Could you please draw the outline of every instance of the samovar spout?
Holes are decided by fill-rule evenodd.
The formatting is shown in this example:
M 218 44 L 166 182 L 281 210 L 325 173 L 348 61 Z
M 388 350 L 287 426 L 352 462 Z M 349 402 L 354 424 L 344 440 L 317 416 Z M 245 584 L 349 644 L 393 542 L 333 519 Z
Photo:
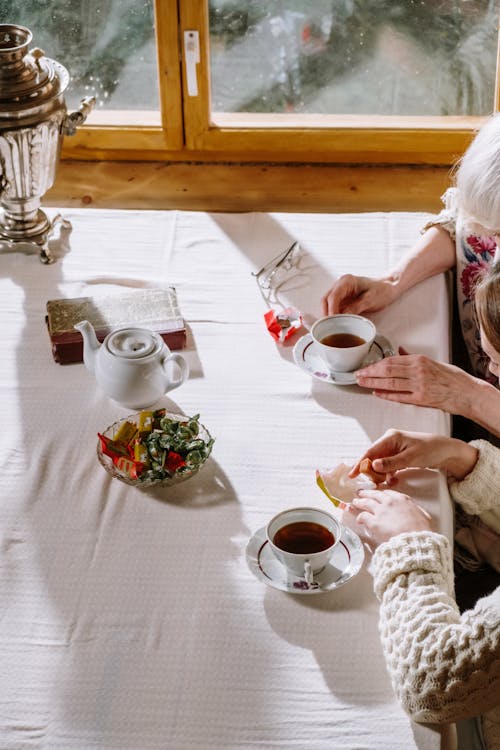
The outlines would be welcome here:
M 62 124 L 62 135 L 74 135 L 78 127 L 83 124 L 94 107 L 97 99 L 93 96 L 86 96 L 81 101 L 78 110 L 68 114 Z

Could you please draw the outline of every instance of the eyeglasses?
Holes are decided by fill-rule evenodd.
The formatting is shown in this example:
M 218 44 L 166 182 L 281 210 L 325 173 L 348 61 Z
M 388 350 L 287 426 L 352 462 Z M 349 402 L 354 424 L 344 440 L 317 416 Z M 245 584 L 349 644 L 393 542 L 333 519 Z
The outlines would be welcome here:
M 300 245 L 296 240 L 290 247 L 273 258 L 258 271 L 252 273 L 261 289 L 265 291 L 272 290 L 276 290 L 284 281 L 290 271 L 296 267 L 300 252 Z
M 282 343 L 297 331 L 302 325 L 302 315 L 296 308 L 288 306 L 280 299 L 279 292 L 288 280 L 295 277 L 289 272 L 299 270 L 299 261 L 301 257 L 301 247 L 296 240 L 290 247 L 273 258 L 258 271 L 252 273 L 257 282 L 261 294 L 269 309 L 264 316 L 267 328 L 271 334 L 278 342 Z

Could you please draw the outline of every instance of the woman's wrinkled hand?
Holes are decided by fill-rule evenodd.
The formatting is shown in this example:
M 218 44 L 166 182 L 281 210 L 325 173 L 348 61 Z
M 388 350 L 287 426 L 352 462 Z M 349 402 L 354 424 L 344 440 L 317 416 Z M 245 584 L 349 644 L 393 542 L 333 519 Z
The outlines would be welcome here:
M 369 489 L 371 490 L 360 490 L 357 497 L 352 502 L 353 508 L 358 511 L 357 522 L 361 527 L 367 531 L 372 542 L 377 546 L 382 543 L 401 533 L 421 531 L 433 531 L 430 515 L 407 495 L 390 489 L 382 490 Z
M 376 396 L 388 400 L 440 409 L 453 414 L 469 415 L 471 386 L 474 386 L 476 379 L 458 367 L 433 360 L 422 354 L 409 354 L 400 346 L 398 355 L 388 357 L 357 371 L 355 375 L 359 386 L 371 389 Z
M 348 313 L 361 315 L 382 310 L 394 301 L 395 297 L 394 286 L 389 280 L 373 279 L 366 277 L 345 274 L 339 278 L 321 299 L 323 316 L 341 313 Z

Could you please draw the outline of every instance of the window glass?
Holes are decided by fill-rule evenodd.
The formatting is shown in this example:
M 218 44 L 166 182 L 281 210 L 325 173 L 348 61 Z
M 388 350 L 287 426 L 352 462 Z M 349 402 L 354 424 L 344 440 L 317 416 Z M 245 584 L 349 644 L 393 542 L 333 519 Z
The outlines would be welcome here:
M 212 112 L 235 112 L 409 115 L 484 115 L 493 111 L 499 0 L 209 0 Z
M 41 47 L 49 57 L 67 67 L 71 81 L 64 97 L 70 107 L 76 106 L 83 96 L 95 95 L 97 99 L 96 110 L 159 110 L 159 103 L 154 26 L 153 0 L 42 0 L 0 0 L 0 22 L 24 25 L 34 34 L 30 48 Z

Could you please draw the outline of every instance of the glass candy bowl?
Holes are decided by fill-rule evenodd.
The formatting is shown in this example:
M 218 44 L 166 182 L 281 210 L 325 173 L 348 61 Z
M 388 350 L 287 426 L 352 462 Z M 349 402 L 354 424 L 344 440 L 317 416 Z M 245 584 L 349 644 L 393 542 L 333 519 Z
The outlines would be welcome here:
M 129 485 L 144 488 L 155 486 L 170 486 L 186 480 L 195 475 L 205 463 L 211 452 L 214 441 L 206 427 L 199 422 L 199 415 L 192 417 L 171 413 L 162 408 L 154 411 L 143 411 L 128 416 L 114 423 L 98 434 L 97 456 L 102 465 L 110 475 Z

